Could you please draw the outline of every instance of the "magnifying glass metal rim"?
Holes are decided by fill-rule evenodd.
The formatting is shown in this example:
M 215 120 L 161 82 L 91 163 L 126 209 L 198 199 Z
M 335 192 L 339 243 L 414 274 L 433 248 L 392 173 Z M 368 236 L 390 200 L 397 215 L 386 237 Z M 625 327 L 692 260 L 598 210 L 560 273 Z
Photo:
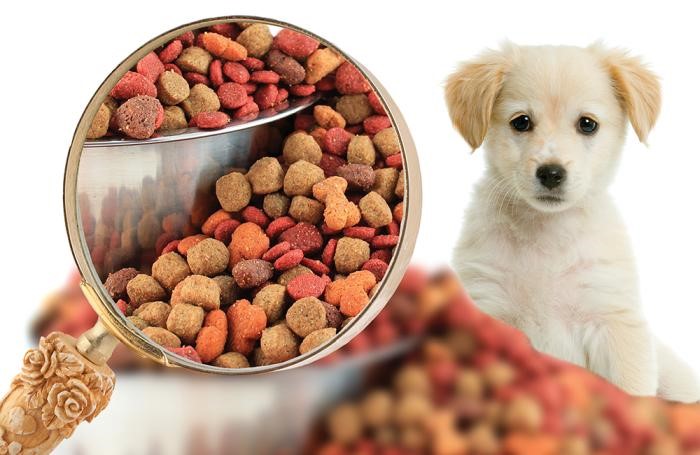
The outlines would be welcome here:
M 331 353 L 342 346 L 365 328 L 384 307 L 398 286 L 409 263 L 416 243 L 421 215 L 421 180 L 417 152 L 406 123 L 387 91 L 367 69 L 332 43 L 302 28 L 277 20 L 252 16 L 225 16 L 191 22 L 166 32 L 147 42 L 118 65 L 102 83 L 88 104 L 82 115 L 74 134 L 67 158 L 64 177 L 64 217 L 72 253 L 82 277 L 81 288 L 106 330 L 134 351 L 165 366 L 175 366 L 208 373 L 227 375 L 249 375 L 284 370 L 309 364 Z M 126 71 L 134 67 L 139 60 L 150 52 L 185 32 L 227 22 L 254 22 L 293 30 L 313 37 L 325 46 L 332 48 L 359 69 L 379 96 L 391 121 L 397 132 L 401 146 L 405 173 L 404 217 L 401 226 L 400 238 L 386 274 L 368 304 L 360 314 L 355 317 L 331 340 L 314 350 L 281 363 L 237 369 L 223 368 L 195 362 L 175 354 L 155 343 L 147 337 L 122 315 L 109 295 L 91 261 L 89 249 L 82 231 L 77 189 L 80 160 L 92 119 L 111 89 Z M 105 336 L 107 333 L 95 333 L 95 337 Z M 178 136 L 170 136 L 174 141 Z M 161 142 L 169 139 L 159 138 Z M 148 139 L 139 143 L 148 143 Z M 130 141 L 124 141 L 126 147 Z

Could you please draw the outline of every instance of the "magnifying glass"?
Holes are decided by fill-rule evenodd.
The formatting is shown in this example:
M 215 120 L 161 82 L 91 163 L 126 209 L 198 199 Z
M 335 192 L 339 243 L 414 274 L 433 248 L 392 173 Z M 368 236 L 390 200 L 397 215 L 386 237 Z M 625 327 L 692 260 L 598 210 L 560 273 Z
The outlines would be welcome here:
M 294 25 L 258 17 L 231 16 L 197 21 L 161 34 L 130 55 L 107 77 L 89 103 L 77 127 L 67 159 L 64 184 L 65 219 L 71 248 L 82 277 L 81 288 L 99 317 L 97 324 L 77 339 L 53 332 L 25 355 L 23 367 L 0 406 L 0 442 L 12 453 L 50 451 L 83 420 L 91 420 L 107 405 L 114 383 L 114 374 L 105 363 L 119 342 L 162 365 L 224 375 L 250 375 L 304 366 L 333 352 L 363 330 L 383 308 L 400 282 L 412 254 L 419 226 L 421 198 L 420 176 L 416 150 L 402 116 L 385 89 L 368 70 L 332 43 Z M 335 280 L 348 280 L 362 268 L 376 248 L 386 266 L 365 291 L 367 302 L 354 312 L 333 310 L 327 302 L 322 302 L 337 320 L 333 332 L 302 353 L 297 344 L 309 330 L 290 326 L 290 308 L 308 295 L 283 296 L 286 319 L 265 322 L 266 330 L 282 324 L 281 334 L 291 333 L 297 345 L 295 353 L 278 361 L 260 360 L 260 335 L 232 342 L 229 330 L 224 351 L 247 357 L 245 367 L 229 367 L 181 349 L 195 342 L 163 321 L 138 317 L 141 301 L 121 301 L 104 284 L 110 274 L 126 268 L 136 269 L 144 282 L 162 285 L 145 301 L 156 309 L 193 308 L 194 318 L 204 317 L 203 326 L 212 313 L 225 314 L 224 324 L 232 324 L 231 307 L 248 308 L 266 285 L 284 283 L 305 274 L 299 281 L 312 287 L 322 279 L 325 287 Z M 94 140 L 93 120 L 126 72 L 149 76 L 139 65 L 177 40 L 183 48 L 196 47 L 209 52 L 187 52 L 195 57 L 178 68 L 168 67 L 188 82 L 189 90 L 213 91 L 232 75 L 237 66 L 217 82 L 219 74 L 196 70 L 202 56 L 225 63 L 234 58 L 256 80 L 238 84 L 246 89 L 245 100 L 265 104 L 265 97 L 257 92 L 268 84 L 278 99 L 251 115 L 237 115 L 230 109 L 223 123 L 210 130 L 207 120 L 221 120 L 221 114 L 198 117 L 192 104 L 184 110 L 191 123 L 171 130 L 149 131 L 146 137 L 123 126 L 136 118 L 135 128 L 148 121 L 137 109 L 123 114 L 121 126 L 111 116 L 110 133 Z M 386 211 L 376 182 L 334 176 L 338 168 L 348 163 L 347 142 L 356 136 L 366 136 L 373 148 L 382 147 L 371 124 L 362 123 L 370 116 L 394 130 L 398 151 L 377 154 L 376 160 L 363 166 L 381 174 L 400 174 L 403 181 L 402 211 L 393 210 L 391 223 L 371 223 L 373 211 Z M 271 168 L 282 170 L 285 179 L 295 168 L 303 189 L 281 188 L 267 177 L 258 186 L 271 187 L 288 200 L 300 196 L 296 216 L 265 213 L 264 200 L 270 189 L 244 196 L 246 204 L 259 206 L 243 214 L 228 199 L 239 200 L 247 188 L 224 196 L 216 189 L 228 180 L 241 180 L 262 157 Z M 187 264 L 188 277 L 195 275 L 190 256 L 181 246 L 187 237 L 194 246 L 203 239 L 226 244 L 228 268 L 208 270 L 221 246 L 201 251 L 202 275 L 194 281 L 205 287 L 178 288 L 185 278 L 166 284 L 150 277 L 155 263 L 167 253 L 176 264 Z M 269 71 L 271 48 L 294 64 L 318 73 L 318 79 L 307 77 L 305 81 L 276 80 L 280 72 Z M 290 159 L 282 154 L 289 137 L 303 128 L 323 152 L 324 166 L 302 148 L 300 158 Z M 322 243 L 309 249 L 297 235 L 285 235 L 267 228 L 280 217 L 312 228 Z M 245 225 L 252 232 L 263 232 L 270 244 L 256 255 L 238 251 L 236 231 Z M 328 226 L 329 206 L 337 203 L 363 218 L 345 226 Z M 236 297 L 226 302 L 221 285 L 216 290 L 216 301 L 211 307 L 198 302 L 218 275 L 223 276 Z M 338 245 L 345 236 L 365 250 L 349 269 L 339 256 Z M 304 36 L 304 42 L 336 59 L 335 63 L 311 56 L 302 44 L 272 41 L 282 31 L 289 36 Z M 346 72 L 360 75 L 347 83 L 369 83 L 365 91 L 342 86 L 332 80 L 340 65 L 352 65 Z M 220 236 L 201 234 L 205 223 L 218 217 L 230 222 L 233 232 Z M 296 309 L 303 322 L 328 295 L 316 293 L 309 306 Z M 343 97 L 349 105 L 344 109 L 357 125 L 333 123 Z M 328 113 L 327 124 L 314 134 L 306 124 L 318 123 Z M 372 241 L 393 228 L 392 242 Z M 282 279 L 290 264 L 304 272 Z M 231 55 L 244 46 L 248 51 L 247 60 Z M 259 267 L 264 269 L 260 280 L 251 280 Z M 321 137 L 332 129 L 337 138 Z M 329 183 L 349 184 L 339 190 Z M 289 253 L 287 264 L 277 260 Z M 350 92 L 361 100 L 349 100 Z M 282 254 L 268 253 L 274 247 Z

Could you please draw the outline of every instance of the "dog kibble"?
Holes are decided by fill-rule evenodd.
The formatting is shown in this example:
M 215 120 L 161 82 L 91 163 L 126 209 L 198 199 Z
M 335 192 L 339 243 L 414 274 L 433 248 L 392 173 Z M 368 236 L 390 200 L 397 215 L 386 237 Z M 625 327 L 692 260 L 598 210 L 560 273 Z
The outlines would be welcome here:
M 217 367 L 224 368 L 246 368 L 251 366 L 247 358 L 243 355 L 237 352 L 227 352 L 222 354 L 214 360 L 213 365 Z
M 171 253 L 163 254 L 155 261 L 152 267 L 152 276 L 166 289 L 172 291 L 176 286 L 179 283 L 192 273 L 186 261 L 178 253 L 172 252 Z
M 144 76 L 136 72 L 128 71 L 121 78 L 110 92 L 111 97 L 118 100 L 127 100 L 134 97 L 143 95 L 146 96 L 155 97 L 157 93 L 155 85 Z
M 273 38 L 268 26 L 264 24 L 254 24 L 242 31 L 235 40 L 245 47 L 249 56 L 258 58 L 263 56 L 272 48 Z
M 157 327 L 145 327 L 142 331 L 146 336 L 156 343 L 164 347 L 169 348 L 179 348 L 181 345 L 181 341 L 176 335 L 169 331 L 163 328 Z
M 266 195 L 282 189 L 284 181 L 284 171 L 278 160 L 272 157 L 266 157 L 260 159 L 253 164 L 246 175 L 251 185 L 253 194 L 260 195 Z
M 288 169 L 284 179 L 284 191 L 287 196 L 295 196 L 299 195 L 306 196 L 311 196 L 313 186 L 321 181 L 325 179 L 325 174 L 321 168 L 304 160 L 300 160 L 291 165 Z
M 233 234 L 231 242 L 229 245 L 230 259 L 230 268 L 242 260 L 253 259 L 259 259 L 269 248 L 270 244 L 270 240 L 261 227 L 254 223 L 247 222 L 240 225 Z
M 347 158 L 348 163 L 374 166 L 376 159 L 376 152 L 374 146 L 370 137 L 365 135 L 358 135 L 353 137 L 348 145 Z
M 283 149 L 283 156 L 286 163 L 290 165 L 295 163 L 298 161 L 303 160 L 312 164 L 318 165 L 321 161 L 322 153 L 321 149 L 317 142 L 308 134 L 304 132 L 295 132 L 286 139 Z
M 377 149 L 384 158 L 400 153 L 400 145 L 397 134 L 393 127 L 384 129 L 376 133 L 373 139 L 373 143 Z
M 314 118 L 317 124 L 323 128 L 328 129 L 336 127 L 341 128 L 345 128 L 346 124 L 346 120 L 337 112 L 329 106 L 325 105 L 315 105 L 313 111 Z
M 322 49 L 317 49 L 309 55 L 306 61 L 306 76 L 305 80 L 307 84 L 315 84 L 338 68 L 343 61 L 343 57 L 335 51 L 329 48 L 324 48 Z
M 399 171 L 393 168 L 384 168 L 375 170 L 375 182 L 372 189 L 384 198 L 388 202 L 393 201 L 395 191 L 399 177 Z
M 335 86 L 340 93 L 345 95 L 362 94 L 369 92 L 372 89 L 369 83 L 355 66 L 348 62 L 344 62 L 337 70 L 335 81 Z
M 298 59 L 303 59 L 307 57 L 317 49 L 319 45 L 318 41 L 308 36 L 289 29 L 283 29 L 274 37 L 273 46 L 292 57 Z
M 280 76 L 280 80 L 293 87 L 303 82 L 306 76 L 306 71 L 302 65 L 293 58 L 277 50 L 273 50 L 269 52 L 266 61 L 267 65 Z
M 318 329 L 326 328 L 328 324 L 325 308 L 320 300 L 314 297 L 305 297 L 295 302 L 289 309 L 286 314 L 286 324 L 295 334 L 303 338 Z
M 327 282 L 325 279 L 314 274 L 302 274 L 289 281 L 287 285 L 287 291 L 292 298 L 296 301 L 306 297 L 320 297 L 324 292 Z
M 361 124 L 366 118 L 373 114 L 372 108 L 366 95 L 364 94 L 358 94 L 356 95 L 346 95 L 341 97 L 338 101 L 335 108 L 340 115 L 351 125 Z
M 189 96 L 184 100 L 180 104 L 187 116 L 191 118 L 202 112 L 212 112 L 220 110 L 221 104 L 218 95 L 209 87 L 202 83 L 196 83 L 190 90 Z
M 215 33 L 204 32 L 201 36 L 202 43 L 207 50 L 218 57 L 232 61 L 239 61 L 245 59 L 247 56 L 247 51 L 245 47 L 225 36 Z
M 86 139 L 97 139 L 107 135 L 108 130 L 112 113 L 108 106 L 104 103 L 102 103 L 97 112 L 86 135 Z
M 313 274 L 314 272 L 310 269 L 302 265 L 298 265 L 282 273 L 276 282 L 286 288 L 287 284 L 293 279 L 298 276 L 304 274 Z
M 255 296 L 252 303 L 262 308 L 266 315 L 268 323 L 275 323 L 283 317 L 286 300 L 286 291 L 285 286 L 278 284 L 268 284 L 261 289 Z
M 149 324 L 138 316 L 135 316 L 131 315 L 133 316 L 128 316 L 127 319 L 128 320 L 135 326 L 140 330 L 142 330 L 149 326 Z
M 281 193 L 273 193 L 265 196 L 263 202 L 263 211 L 269 216 L 274 219 L 285 216 L 288 212 L 291 201 L 289 197 Z
M 168 131 L 182 129 L 187 127 L 188 125 L 184 112 L 180 107 L 176 106 L 165 106 L 164 109 L 164 118 L 160 128 L 161 131 Z
M 171 106 L 176 105 L 188 98 L 190 91 L 189 85 L 183 77 L 174 71 L 164 71 L 159 77 L 156 84 L 158 96 L 158 98 L 164 105 Z
M 208 238 L 189 249 L 187 256 L 187 262 L 192 272 L 196 275 L 201 275 L 213 277 L 222 273 L 226 270 L 229 264 L 229 251 L 225 244 L 215 239 Z
M 393 218 L 391 209 L 384 198 L 376 192 L 372 191 L 362 198 L 358 204 L 364 220 L 370 227 L 377 228 L 389 225 L 392 221 Z
M 337 330 L 331 327 L 332 328 L 325 328 L 314 331 L 305 337 L 299 347 L 299 351 L 301 354 L 305 354 L 324 344 L 325 343 L 335 337 Z
M 206 75 L 208 72 L 210 63 L 213 59 L 212 55 L 204 49 L 196 46 L 192 46 L 184 49 L 179 56 L 176 61 L 177 66 L 184 72 L 187 71 Z
M 164 302 L 157 301 L 143 304 L 133 312 L 133 316 L 135 316 L 146 322 L 148 326 L 165 328 L 167 319 L 171 309 L 170 305 Z
M 299 354 L 299 343 L 295 335 L 284 323 L 280 323 L 269 328 L 263 329 L 260 341 L 260 347 L 263 356 L 267 362 L 274 363 L 278 363 L 283 362 L 295 357 Z
M 197 335 L 195 346 L 196 351 L 202 362 L 209 363 L 219 357 L 224 351 L 227 339 L 228 325 L 226 314 L 221 310 L 215 310 L 210 312 L 205 316 L 202 328 Z
M 252 189 L 250 184 L 244 175 L 238 172 L 233 172 L 218 179 L 216 183 L 216 195 L 223 209 L 230 212 L 235 212 L 239 211 L 248 205 L 252 196 Z
M 229 341 L 229 348 L 234 351 L 247 355 L 254 351 L 255 343 L 261 336 L 263 331 L 267 325 L 267 319 L 264 310 L 258 306 L 251 305 L 249 301 L 242 299 L 234 303 L 227 311 L 227 316 L 230 336 Z
M 293 196 L 289 209 L 289 215 L 295 219 L 295 220 L 305 222 L 311 224 L 317 224 L 323 219 L 324 206 L 323 204 L 313 199 L 303 196 Z
M 364 262 L 368 261 L 370 253 L 370 245 L 365 241 L 348 237 L 342 237 L 337 244 L 334 259 L 336 270 L 340 273 L 350 273 L 359 270 Z
M 121 132 L 127 136 L 136 139 L 145 139 L 151 136 L 163 121 L 164 111 L 159 101 L 155 97 L 144 95 L 140 95 L 129 99 L 117 108 L 114 117 L 116 128 Z
M 268 262 L 261 259 L 249 259 L 238 262 L 234 267 L 232 273 L 237 284 L 240 288 L 247 289 L 256 287 L 266 282 L 272 278 L 273 274 L 273 266 Z
M 233 277 L 228 275 L 220 275 L 212 278 L 216 283 L 219 287 L 220 291 L 220 308 L 231 306 L 237 298 L 238 294 L 238 288 Z
M 126 286 L 126 290 L 131 304 L 137 307 L 138 306 L 144 303 L 164 300 L 166 296 L 166 292 L 160 284 L 151 276 L 143 274 L 139 274 L 130 280 Z
M 212 279 L 208 277 L 199 275 L 191 275 L 178 284 L 173 291 L 171 298 L 171 305 L 175 306 L 184 303 L 202 307 L 205 311 L 209 311 L 219 309 L 221 292 L 217 283 Z
M 371 166 L 362 164 L 348 164 L 337 168 L 337 175 L 345 179 L 348 183 L 348 187 L 352 190 L 357 190 L 365 192 L 370 191 L 374 184 L 375 180 L 375 172 Z
M 204 311 L 201 307 L 184 303 L 173 305 L 166 321 L 166 326 L 169 331 L 176 335 L 188 345 L 194 342 L 202 326 L 205 315 Z
M 134 268 L 124 268 L 112 273 L 110 273 L 107 278 L 104 285 L 109 294 L 115 301 L 121 299 L 127 298 L 127 284 L 140 273 Z

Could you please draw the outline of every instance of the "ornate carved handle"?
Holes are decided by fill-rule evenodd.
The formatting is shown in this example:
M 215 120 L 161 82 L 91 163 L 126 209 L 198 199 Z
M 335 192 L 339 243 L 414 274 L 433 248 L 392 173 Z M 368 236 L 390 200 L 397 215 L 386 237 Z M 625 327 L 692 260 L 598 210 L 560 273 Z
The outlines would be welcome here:
M 36 455 L 49 453 L 64 439 L 68 438 L 82 421 L 91 421 L 108 405 L 115 382 L 115 374 L 105 363 L 116 343 L 115 339 L 107 333 L 99 321 L 96 326 L 78 339 L 55 332 L 40 340 L 39 347 L 30 350 L 24 355 L 22 370 L 13 380 L 10 391 L 0 402 L 0 454 L 19 455 Z

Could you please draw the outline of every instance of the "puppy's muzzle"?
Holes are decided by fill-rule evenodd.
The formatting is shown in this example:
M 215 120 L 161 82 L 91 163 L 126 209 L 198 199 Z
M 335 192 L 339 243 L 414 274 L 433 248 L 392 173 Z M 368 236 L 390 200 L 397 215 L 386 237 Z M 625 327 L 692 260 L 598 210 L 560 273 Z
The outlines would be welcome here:
M 561 165 L 555 164 L 546 164 L 537 168 L 536 173 L 536 177 L 543 186 L 550 190 L 551 190 L 561 185 L 566 179 L 567 171 Z

